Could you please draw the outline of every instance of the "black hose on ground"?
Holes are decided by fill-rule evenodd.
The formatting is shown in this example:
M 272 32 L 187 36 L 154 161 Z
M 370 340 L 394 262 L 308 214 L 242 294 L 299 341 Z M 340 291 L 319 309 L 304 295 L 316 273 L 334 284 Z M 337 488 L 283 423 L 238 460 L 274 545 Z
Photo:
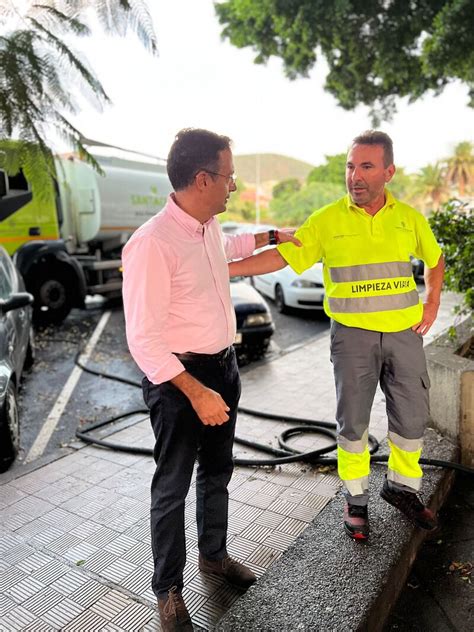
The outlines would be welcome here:
M 299 424 L 283 431 L 278 438 L 280 449 L 234 436 L 235 443 L 249 447 L 273 455 L 271 459 L 254 459 L 234 458 L 234 464 L 241 466 L 273 466 L 296 462 L 301 462 L 321 466 L 332 466 L 337 465 L 337 458 L 321 456 L 335 450 L 337 446 L 336 423 L 332 422 L 297 417 L 293 417 L 259 411 L 239 406 L 237 411 L 253 416 L 274 421 Z M 114 443 L 93 437 L 89 433 L 124 418 L 137 414 L 149 414 L 149 410 L 141 407 L 103 421 L 92 423 L 76 431 L 76 437 L 87 443 L 118 451 L 143 455 L 153 455 L 153 449 L 149 448 Z M 333 442 L 323 448 L 307 452 L 301 452 L 288 445 L 287 441 L 290 437 L 308 433 L 321 434 L 332 438 Z M 78 351 L 75 358 L 75 364 L 87 373 L 136 387 L 141 388 L 141 384 L 133 380 L 108 374 L 90 368 L 79 362 L 82 351 Z M 452 462 L 434 459 L 421 458 L 418 463 L 474 474 L 474 469 Z M 368 435 L 370 456 L 371 463 L 384 463 L 388 461 L 388 455 L 376 455 L 380 444 L 373 435 Z

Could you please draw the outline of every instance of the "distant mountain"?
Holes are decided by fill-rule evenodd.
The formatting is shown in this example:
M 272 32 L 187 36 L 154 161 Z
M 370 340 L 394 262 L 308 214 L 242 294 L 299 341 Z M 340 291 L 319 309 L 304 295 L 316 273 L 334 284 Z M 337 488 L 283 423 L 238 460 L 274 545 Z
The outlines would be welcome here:
M 271 181 L 275 182 L 291 178 L 297 178 L 301 180 L 305 180 L 309 172 L 313 169 L 313 165 L 293 158 L 277 154 L 252 154 L 248 155 L 234 155 L 234 161 L 235 171 L 238 178 L 249 184 L 256 184 L 257 172 L 257 156 L 259 157 L 260 163 L 260 183 Z

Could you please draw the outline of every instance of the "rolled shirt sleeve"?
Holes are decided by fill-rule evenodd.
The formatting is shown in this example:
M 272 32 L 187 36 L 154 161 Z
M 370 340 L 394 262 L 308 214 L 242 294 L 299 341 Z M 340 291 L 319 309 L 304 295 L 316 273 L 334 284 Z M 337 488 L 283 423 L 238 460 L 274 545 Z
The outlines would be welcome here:
M 242 259 L 250 256 L 255 249 L 255 238 L 253 234 L 249 233 L 238 235 L 230 235 L 223 233 L 223 243 L 227 261 Z
M 126 323 L 126 334 L 130 351 L 135 361 L 151 382 L 158 384 L 169 380 L 185 370 L 183 365 L 173 353 L 164 335 L 169 314 L 171 287 L 171 267 L 174 261 L 170 253 L 163 252 L 166 246 L 156 238 L 146 236 L 129 241 L 123 249 L 123 300 Z

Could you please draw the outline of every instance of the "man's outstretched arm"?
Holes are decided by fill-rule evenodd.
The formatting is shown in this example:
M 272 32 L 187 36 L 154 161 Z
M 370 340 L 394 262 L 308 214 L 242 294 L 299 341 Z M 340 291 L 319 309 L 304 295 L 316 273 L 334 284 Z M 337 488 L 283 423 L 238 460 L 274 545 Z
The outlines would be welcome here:
M 274 248 L 241 260 L 233 262 L 229 264 L 229 277 L 240 276 L 250 276 L 268 273 L 284 268 L 287 264 L 286 260 L 281 255 L 276 248 Z

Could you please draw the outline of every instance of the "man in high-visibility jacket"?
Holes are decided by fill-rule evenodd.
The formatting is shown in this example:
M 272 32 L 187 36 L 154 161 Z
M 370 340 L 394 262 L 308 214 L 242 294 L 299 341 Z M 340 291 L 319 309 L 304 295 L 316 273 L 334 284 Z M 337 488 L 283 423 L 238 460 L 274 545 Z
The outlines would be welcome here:
M 385 394 L 390 452 L 387 477 L 380 496 L 398 508 L 419 527 L 429 530 L 436 528 L 436 517 L 416 495 L 421 485 L 422 472 L 419 464 L 424 430 L 429 414 L 429 385 L 422 336 L 427 333 L 437 316 L 444 273 L 443 256 L 426 219 L 418 211 L 394 198 L 386 188 L 395 173 L 392 142 L 389 136 L 380 131 L 368 131 L 355 138 L 348 153 L 346 168 L 347 196 L 314 212 L 295 234 L 303 246 L 284 244 L 244 260 L 230 264 L 230 276 L 260 274 L 280 269 L 289 264 L 299 274 L 322 259 L 325 290 L 324 309 L 331 318 L 331 359 L 333 363 L 337 397 L 338 449 L 338 470 L 345 487 L 344 529 L 353 539 L 365 540 L 369 534 L 367 503 L 370 460 L 368 445 L 368 428 L 371 408 L 378 382 Z M 412 273 L 410 255 L 425 261 L 425 298 L 421 303 Z

